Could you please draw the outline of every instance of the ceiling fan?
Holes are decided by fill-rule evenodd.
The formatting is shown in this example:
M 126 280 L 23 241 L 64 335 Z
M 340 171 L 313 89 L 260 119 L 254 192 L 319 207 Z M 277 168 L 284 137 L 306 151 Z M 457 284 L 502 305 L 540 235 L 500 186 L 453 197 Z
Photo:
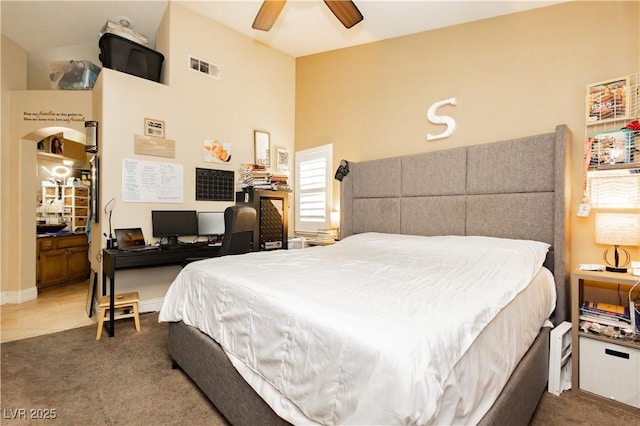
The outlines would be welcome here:
M 352 27 L 363 20 L 363 16 L 353 1 L 347 0 L 324 0 L 325 3 L 341 23 L 348 29 Z M 264 31 L 269 31 L 277 19 L 287 0 L 264 0 L 252 25 L 252 28 Z

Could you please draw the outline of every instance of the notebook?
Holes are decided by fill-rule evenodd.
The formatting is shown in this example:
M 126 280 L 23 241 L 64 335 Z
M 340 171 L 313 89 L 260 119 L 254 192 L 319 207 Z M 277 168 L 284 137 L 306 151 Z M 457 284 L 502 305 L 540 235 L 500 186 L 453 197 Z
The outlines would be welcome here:
M 141 228 L 126 228 L 122 229 L 115 229 L 115 233 L 118 249 L 129 251 L 137 251 L 158 249 L 158 247 L 154 245 L 146 245 L 143 233 Z

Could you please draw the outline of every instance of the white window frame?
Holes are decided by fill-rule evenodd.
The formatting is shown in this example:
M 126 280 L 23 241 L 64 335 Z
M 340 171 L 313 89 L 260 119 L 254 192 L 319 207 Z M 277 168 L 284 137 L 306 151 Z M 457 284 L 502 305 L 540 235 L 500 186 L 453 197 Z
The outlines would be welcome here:
M 295 152 L 295 231 L 302 233 L 314 233 L 321 229 L 327 229 L 331 228 L 331 220 L 330 216 L 332 199 L 333 144 L 328 144 L 317 147 Z M 309 176 L 305 176 L 305 171 L 310 162 L 324 162 L 324 182 L 320 179 L 316 179 L 315 183 L 309 187 Z M 301 200 L 314 194 L 318 195 L 322 199 L 317 202 L 324 204 L 319 209 L 318 213 L 314 215 L 305 215 L 304 208 L 301 209 Z

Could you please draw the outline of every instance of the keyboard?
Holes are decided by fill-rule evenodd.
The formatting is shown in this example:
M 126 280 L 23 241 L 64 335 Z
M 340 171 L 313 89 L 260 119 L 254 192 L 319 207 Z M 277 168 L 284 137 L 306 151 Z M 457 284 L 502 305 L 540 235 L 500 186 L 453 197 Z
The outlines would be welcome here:
M 200 242 L 188 243 L 183 243 L 168 245 L 161 245 L 159 248 L 163 250 L 185 250 L 203 248 L 208 246 L 208 242 L 204 241 L 198 241 Z
M 159 247 L 154 245 L 151 245 L 147 246 L 138 246 L 121 249 L 123 251 L 133 251 L 135 252 L 142 251 L 159 250 Z

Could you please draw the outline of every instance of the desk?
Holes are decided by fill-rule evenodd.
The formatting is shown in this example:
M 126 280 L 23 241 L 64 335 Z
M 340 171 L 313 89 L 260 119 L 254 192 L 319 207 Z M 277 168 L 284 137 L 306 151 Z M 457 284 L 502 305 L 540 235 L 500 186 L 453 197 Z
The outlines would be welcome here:
M 208 246 L 197 246 L 162 250 L 140 251 L 128 251 L 108 249 L 103 249 L 102 256 L 102 295 L 106 295 L 106 279 L 109 278 L 110 284 L 109 295 L 110 293 L 110 316 L 108 326 L 109 337 L 114 337 L 114 304 L 115 284 L 115 270 L 162 266 L 180 264 L 186 259 L 192 257 L 216 257 L 221 247 L 217 246 L 212 247 Z

